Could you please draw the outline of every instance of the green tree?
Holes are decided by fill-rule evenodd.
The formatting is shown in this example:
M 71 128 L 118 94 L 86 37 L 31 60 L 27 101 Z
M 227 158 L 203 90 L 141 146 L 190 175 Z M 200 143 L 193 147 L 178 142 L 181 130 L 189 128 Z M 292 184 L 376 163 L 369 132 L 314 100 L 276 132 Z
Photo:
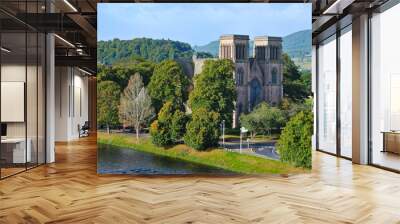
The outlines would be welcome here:
M 186 125 L 188 121 L 188 117 L 183 111 L 177 110 L 176 110 L 173 115 L 171 125 L 170 131 L 171 129 L 171 135 L 172 139 L 176 142 L 181 139 L 184 135 L 186 131 Z
M 172 60 L 166 60 L 157 65 L 151 78 L 150 82 L 148 86 L 150 95 L 152 99 L 153 105 L 156 111 L 159 111 L 163 105 L 168 101 L 171 101 L 183 110 L 184 104 L 188 97 L 189 80 L 183 72 L 182 69 L 178 63 Z
M 187 130 L 184 139 L 185 144 L 197 150 L 204 150 L 211 147 L 218 145 L 219 135 L 219 125 L 220 117 L 218 113 L 210 111 L 204 108 L 199 108 L 192 113 L 192 117 L 191 121 L 187 124 L 186 129 Z
M 311 139 L 313 131 L 313 114 L 309 111 L 302 111 L 290 119 L 283 131 L 277 143 L 277 149 L 279 153 L 281 161 L 290 163 L 298 167 L 311 168 L 312 164 L 311 159 L 312 161 L 311 148 Z
M 234 107 L 234 103 L 236 99 L 236 90 L 233 75 L 234 66 L 231 60 L 223 59 L 221 60 L 206 60 L 203 66 L 202 72 L 195 77 L 194 88 L 189 97 L 189 105 L 193 112 L 194 111 L 201 108 L 218 113 L 220 116 L 220 121 L 225 120 L 227 127 L 231 127 Z
M 279 107 L 284 113 L 287 120 L 288 120 L 292 117 L 298 113 L 302 111 L 312 111 L 313 98 L 307 98 L 301 101 L 294 101 L 286 97 L 284 97 L 279 106 Z
M 107 133 L 110 133 L 110 128 L 115 125 L 117 125 L 119 120 L 118 113 L 118 107 L 120 94 L 120 90 L 118 85 L 114 82 L 110 81 L 105 81 L 98 83 L 97 90 L 97 114 L 98 124 L 106 126 L 107 130 Z
M 199 58 L 214 58 L 215 56 L 208 52 L 196 52 L 196 57 Z
M 270 134 L 273 129 L 279 129 L 284 126 L 285 120 L 284 112 L 276 107 L 270 107 L 267 103 L 263 102 L 256 107 L 252 112 L 246 115 L 241 115 L 240 119 L 241 125 L 251 132 L 251 138 L 255 137 L 257 133 L 265 133 Z
M 140 38 L 136 38 L 131 40 L 125 40 L 115 39 L 107 41 L 99 41 L 97 45 L 97 59 L 101 64 L 110 65 L 122 59 L 141 58 L 157 63 L 168 59 L 173 60 L 182 58 L 187 59 L 191 59 L 194 51 L 188 43 L 176 41 L 160 39 Z
M 167 101 L 163 106 L 160 111 L 158 115 L 158 119 L 154 121 L 151 125 L 150 129 L 150 133 L 152 137 L 152 141 L 155 145 L 162 146 L 168 146 L 172 145 L 180 140 L 183 136 L 185 132 L 185 128 L 187 120 L 186 115 L 181 111 L 175 107 L 171 101 Z
M 299 67 L 293 62 L 288 54 L 284 53 L 282 54 L 283 66 L 283 73 L 284 79 L 291 80 L 291 81 L 295 80 L 299 80 L 301 76 L 301 74 L 299 70 Z
M 284 96 L 294 101 L 301 101 L 310 96 L 311 94 L 311 75 L 308 71 L 300 72 L 299 68 L 290 58 L 287 54 L 282 54 L 283 64 L 283 86 Z
M 147 86 L 153 73 L 155 65 L 154 63 L 137 58 L 137 59 L 122 60 L 114 63 L 112 66 L 99 65 L 98 68 L 97 78 L 98 82 L 105 81 L 110 80 L 108 81 L 113 81 L 117 83 L 122 91 L 127 85 L 130 78 L 133 74 L 139 73 L 145 86 Z

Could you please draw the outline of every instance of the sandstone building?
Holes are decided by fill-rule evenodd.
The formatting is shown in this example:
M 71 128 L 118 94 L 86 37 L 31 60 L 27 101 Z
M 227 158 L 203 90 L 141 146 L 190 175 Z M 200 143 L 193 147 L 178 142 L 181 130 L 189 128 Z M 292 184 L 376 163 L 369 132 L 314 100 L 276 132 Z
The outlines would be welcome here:
M 254 37 L 253 56 L 249 56 L 249 35 L 223 35 L 220 37 L 219 52 L 219 59 L 231 59 L 234 63 L 235 67 L 234 76 L 236 83 L 237 97 L 236 104 L 236 108 L 233 119 L 233 127 L 237 126 L 240 114 L 252 111 L 255 106 L 262 102 L 266 102 L 272 106 L 276 106 L 281 102 L 283 95 L 282 80 L 283 76 L 282 53 L 282 38 L 278 37 L 264 36 Z M 195 75 L 201 73 L 203 62 L 208 59 L 201 59 L 193 58 L 194 72 Z

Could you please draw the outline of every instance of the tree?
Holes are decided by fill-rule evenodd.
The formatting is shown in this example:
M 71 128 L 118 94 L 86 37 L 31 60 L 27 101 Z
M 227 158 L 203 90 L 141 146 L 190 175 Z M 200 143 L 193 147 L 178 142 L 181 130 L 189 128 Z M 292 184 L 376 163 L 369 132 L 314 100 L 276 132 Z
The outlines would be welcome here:
M 284 113 L 287 120 L 288 120 L 292 117 L 298 113 L 302 111 L 311 111 L 312 109 L 313 99 L 311 98 L 307 98 L 301 101 L 293 101 L 292 99 L 285 97 L 281 102 L 279 106 L 279 107 Z
M 188 120 L 188 116 L 186 116 L 184 112 L 179 110 L 176 110 L 173 115 L 171 125 L 171 129 L 170 127 L 171 133 L 171 138 L 176 142 L 181 139 L 184 135 L 186 131 L 186 125 Z
M 150 82 L 148 86 L 150 95 L 152 99 L 153 105 L 156 111 L 159 111 L 164 104 L 168 101 L 171 101 L 179 107 L 183 109 L 186 101 L 188 97 L 189 80 L 184 74 L 181 67 L 177 62 L 170 60 L 166 60 L 157 65 L 151 78 Z
M 197 58 L 213 58 L 216 57 L 212 54 L 208 52 L 197 52 L 195 53 Z
M 168 146 L 173 144 L 180 140 L 185 132 L 185 127 L 187 119 L 184 113 L 178 109 L 176 109 L 172 102 L 168 100 L 163 106 L 160 111 L 158 115 L 158 119 L 154 121 L 151 125 L 150 129 L 150 133 L 152 137 L 152 141 L 155 145 L 162 146 Z
M 250 113 L 246 115 L 241 115 L 240 119 L 242 126 L 249 130 L 251 133 L 251 138 L 255 137 L 257 133 L 266 133 L 270 134 L 272 129 L 280 129 L 284 125 L 286 117 L 284 115 L 283 111 L 276 107 L 270 107 L 265 103 L 261 103 Z
M 302 111 L 290 119 L 283 131 L 278 141 L 276 146 L 280 156 L 281 161 L 290 163 L 295 166 L 309 168 L 312 166 L 311 161 L 312 157 L 311 152 L 311 139 L 313 131 L 313 116 L 311 111 Z
M 184 137 L 184 142 L 189 146 L 197 150 L 204 150 L 210 147 L 217 146 L 219 138 L 219 125 L 220 117 L 218 113 L 210 111 L 204 108 L 199 108 L 192 113 L 192 120 L 187 124 L 186 129 L 186 133 Z
M 236 99 L 236 90 L 233 75 L 234 66 L 231 60 L 225 59 L 221 60 L 206 60 L 203 66 L 202 72 L 195 77 L 194 89 L 189 96 L 189 105 L 193 112 L 194 111 L 201 108 L 218 113 L 220 116 L 220 121 L 225 120 L 227 127 L 231 127 L 233 111 L 234 109 L 234 103 Z
M 155 63 L 138 58 L 133 59 L 129 59 L 123 60 L 116 62 L 111 66 L 98 65 L 98 71 L 97 78 L 98 82 L 105 81 L 107 80 L 116 82 L 120 87 L 121 91 L 124 90 L 132 74 L 138 73 L 141 75 L 144 85 L 147 86 L 154 71 Z
M 109 81 L 103 81 L 98 84 L 97 89 L 97 117 L 99 125 L 105 125 L 107 129 L 107 133 L 110 133 L 110 127 L 118 124 L 118 104 L 120 95 L 120 91 L 119 87 L 115 82 Z
M 142 77 L 137 73 L 131 77 L 127 86 L 124 91 L 122 97 L 120 107 L 120 117 L 123 123 L 131 124 L 135 128 L 137 141 L 139 140 L 139 136 L 141 125 L 143 125 L 153 114 L 153 109 L 151 105 L 151 99 L 147 92 L 146 88 L 143 86 Z
M 97 60 L 103 64 L 110 65 L 115 63 L 113 62 L 123 59 L 135 58 L 139 57 L 147 60 L 152 61 L 157 63 L 168 59 L 172 60 L 180 58 L 191 59 L 194 52 L 190 44 L 182 42 L 169 40 L 160 39 L 140 38 L 136 38 L 131 40 L 122 40 L 116 39 L 105 41 L 99 41 L 97 45 Z
M 282 54 L 283 66 L 283 73 L 284 79 L 291 80 L 291 81 L 300 79 L 301 75 L 299 69 L 299 67 L 293 62 L 288 54 L 284 53 Z
M 311 73 L 307 71 L 300 73 L 299 68 L 290 58 L 287 54 L 282 54 L 283 64 L 283 86 L 284 96 L 294 101 L 301 101 L 305 99 L 311 95 Z

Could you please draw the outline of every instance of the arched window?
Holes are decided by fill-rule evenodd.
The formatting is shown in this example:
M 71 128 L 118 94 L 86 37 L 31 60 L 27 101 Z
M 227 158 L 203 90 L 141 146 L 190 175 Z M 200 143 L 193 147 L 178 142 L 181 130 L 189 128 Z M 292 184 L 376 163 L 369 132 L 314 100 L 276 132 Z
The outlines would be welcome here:
M 257 80 L 259 79 L 255 78 L 250 82 L 250 100 L 249 111 L 252 111 L 256 105 L 258 105 L 262 100 L 262 88 L 261 83 Z
M 243 68 L 238 68 L 236 73 L 237 73 L 236 83 L 238 86 L 242 86 L 244 82 L 244 72 Z
M 238 111 L 237 112 L 238 116 L 240 116 L 242 112 L 242 104 L 239 103 L 238 107 Z
M 271 83 L 273 84 L 277 84 L 278 83 L 277 70 L 276 68 L 273 68 L 271 74 Z

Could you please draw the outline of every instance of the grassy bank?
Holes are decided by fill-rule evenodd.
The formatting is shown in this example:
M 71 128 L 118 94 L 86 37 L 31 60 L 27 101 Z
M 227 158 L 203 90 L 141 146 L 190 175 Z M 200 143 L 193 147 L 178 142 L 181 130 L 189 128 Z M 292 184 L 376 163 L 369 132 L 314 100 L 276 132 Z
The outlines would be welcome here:
M 137 143 L 133 135 L 123 134 L 114 134 L 98 133 L 98 142 L 104 144 L 109 144 L 121 147 L 132 148 L 141 151 L 183 160 L 196 163 L 220 168 L 238 173 L 249 174 L 287 174 L 307 172 L 307 170 L 296 168 L 288 164 L 273 160 L 267 159 L 245 154 L 241 154 L 234 152 L 230 152 L 219 149 L 213 149 L 203 152 L 195 150 L 183 144 L 177 145 L 167 149 L 153 145 L 149 138 L 141 138 L 139 143 Z

